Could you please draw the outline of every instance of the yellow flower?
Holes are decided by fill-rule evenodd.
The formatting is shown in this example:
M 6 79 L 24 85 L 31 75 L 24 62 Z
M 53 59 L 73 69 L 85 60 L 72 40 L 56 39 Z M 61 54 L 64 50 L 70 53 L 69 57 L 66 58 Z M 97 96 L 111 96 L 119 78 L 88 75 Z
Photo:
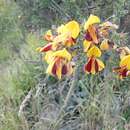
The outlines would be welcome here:
M 67 39 L 68 35 L 67 33 L 63 33 L 59 35 L 54 38 L 53 41 L 54 44 L 58 44 L 63 42 Z
M 128 56 L 124 56 L 121 60 L 120 63 L 120 67 L 114 68 L 113 71 L 118 73 L 120 78 L 121 78 L 121 79 L 125 77 L 130 76 L 130 55 L 126 55 Z
M 117 72 L 119 76 L 120 79 L 124 78 L 128 76 L 130 76 L 130 71 L 124 66 L 119 67 L 113 68 L 113 72 Z
M 76 40 L 74 40 L 78 37 L 80 30 L 80 28 L 78 22 L 77 22 L 73 20 L 73 21 L 68 22 L 65 26 L 64 31 L 65 34 L 67 34 L 67 36 L 63 42 L 63 43 L 65 46 L 70 47 L 76 43 Z
M 52 76 L 57 76 L 59 80 L 60 79 L 62 78 L 62 75 L 68 75 L 72 74 L 73 70 L 72 66 L 70 60 L 71 62 L 71 54 L 65 49 L 62 50 L 61 50 L 51 53 L 50 51 L 50 54 L 47 54 L 46 59 L 46 60 L 49 64 L 46 72 L 49 74 L 54 75 Z
M 68 22 L 65 26 L 66 30 L 65 28 L 65 32 L 69 34 L 69 36 L 75 39 L 76 39 L 79 34 L 80 30 L 79 23 L 73 20 L 73 21 Z
M 125 56 L 130 54 L 130 49 L 126 46 L 118 48 L 117 49 L 117 53 L 118 51 L 120 55 L 120 59 L 121 59 Z
M 78 37 L 80 30 L 80 28 L 78 22 L 77 22 L 73 20 L 74 21 L 69 21 L 67 24 L 63 25 L 60 26 L 57 31 L 58 31 L 60 35 L 56 36 L 58 37 L 55 37 L 54 41 L 56 45 L 56 43 L 61 43 L 66 46 L 69 47 L 75 44 L 76 42 L 76 40 L 74 40 Z
M 99 48 L 95 46 L 92 47 L 88 50 L 87 55 L 89 58 L 88 57 L 88 62 L 85 64 L 84 69 L 85 72 L 94 74 L 102 70 L 102 68 L 103 70 L 105 66 L 104 63 L 100 60 L 95 57 L 100 57 L 101 56 L 101 52 Z
M 61 46 L 63 45 L 69 47 L 70 47 L 76 43 L 76 38 L 78 37 L 80 30 L 80 28 L 78 22 L 77 22 L 73 20 L 74 21 L 69 21 L 67 24 L 59 26 L 57 29 L 58 35 L 54 37 L 56 38 L 53 39 L 53 45 L 56 46 L 57 46 L 57 44 Z
M 76 39 L 78 37 L 80 30 L 79 23 L 73 20 L 74 21 L 69 21 L 67 24 L 63 25 L 62 25 L 57 29 L 57 33 L 58 31 L 61 35 L 58 36 L 63 38 L 66 37 L 64 38 L 68 37 L 73 37 L 71 38 Z
M 125 56 L 121 59 L 120 64 L 120 66 L 126 66 L 127 69 L 130 70 L 130 55 L 126 55 L 128 56 Z
M 84 28 L 86 30 L 90 27 L 88 26 L 95 24 L 100 23 L 100 18 L 96 16 L 91 14 L 88 19 L 85 23 Z
M 85 23 L 84 28 L 86 32 L 85 37 L 85 38 L 87 41 L 91 41 L 93 43 L 98 44 L 99 43 L 98 30 L 96 26 L 95 25 L 95 24 L 100 23 L 100 19 L 96 16 L 91 14 L 88 19 Z
M 108 40 L 109 39 L 104 39 L 101 43 L 100 45 L 100 49 L 104 51 L 112 49 L 116 49 L 117 47 L 113 42 Z
M 51 30 L 49 30 L 45 33 L 44 38 L 46 41 L 52 41 L 53 40 L 53 36 Z
M 65 27 L 66 26 L 62 24 L 62 25 L 57 28 L 57 32 L 58 34 L 62 34 L 64 31 Z
M 101 56 L 101 52 L 99 48 L 95 46 L 92 47 L 88 50 L 87 55 L 89 57 L 100 57 Z
M 100 49 L 103 50 L 109 50 L 109 48 L 108 39 L 104 39 L 106 40 L 103 40 L 100 46 Z

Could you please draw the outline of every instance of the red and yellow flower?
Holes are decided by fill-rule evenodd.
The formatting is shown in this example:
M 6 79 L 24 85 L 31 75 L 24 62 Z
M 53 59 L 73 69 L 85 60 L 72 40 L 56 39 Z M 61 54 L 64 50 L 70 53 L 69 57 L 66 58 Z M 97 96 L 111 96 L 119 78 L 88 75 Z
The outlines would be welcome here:
M 58 43 L 56 42 L 61 43 L 67 47 L 69 47 L 75 45 L 76 41 L 77 36 L 78 37 L 80 30 L 80 28 L 78 22 L 77 22 L 73 20 L 74 21 L 70 21 L 66 24 L 65 25 L 61 25 L 57 30 L 58 34 L 61 34 L 59 35 L 56 37 L 55 36 L 54 42 L 56 43 Z
M 121 59 L 125 56 L 130 54 L 130 49 L 126 46 L 122 47 L 120 47 L 115 50 L 119 53 L 120 56 L 120 60 Z
M 101 56 L 101 51 L 106 51 L 112 49 L 116 49 L 118 53 L 119 52 L 121 60 L 118 68 L 114 68 L 113 71 L 118 73 L 120 78 L 124 78 L 125 77 L 130 76 L 130 49 L 127 47 L 123 47 L 117 48 L 117 47 L 113 42 L 109 40 L 111 30 L 117 29 L 118 27 L 117 25 L 107 21 L 101 24 L 99 24 L 100 22 L 100 18 L 96 16 L 91 14 L 88 19 L 85 23 L 84 27 L 85 33 L 85 40 L 83 41 L 84 51 L 87 55 L 88 59 L 87 63 L 84 66 L 84 71 L 87 73 L 95 74 L 100 71 L 102 71 L 105 67 L 104 63 L 99 59 Z M 76 55 L 74 51 L 71 55 L 65 48 L 69 49 L 67 50 L 72 50 L 73 48 L 70 49 L 68 48 L 76 44 L 76 40 L 80 32 L 80 28 L 79 23 L 73 20 L 65 24 L 63 24 L 56 29 L 55 35 L 52 34 L 51 30 L 48 30 L 44 36 L 44 39 L 48 42 L 45 46 L 37 48 L 36 50 L 40 52 L 45 52 L 44 60 L 47 62 L 48 66 L 46 73 L 55 76 L 59 79 L 66 75 L 71 75 L 73 72 L 73 64 L 71 61 L 72 57 Z M 98 46 L 99 47 L 101 48 L 99 50 Z
M 74 21 L 71 21 L 64 25 L 62 25 L 57 28 L 57 32 L 58 34 L 57 36 L 53 36 L 51 30 L 48 30 L 46 34 L 44 35 L 44 39 L 48 41 L 49 43 L 48 42 L 45 46 L 37 48 L 36 50 L 40 52 L 46 52 L 52 50 L 56 51 L 57 50 L 63 49 L 65 47 L 70 47 L 74 45 L 75 45 L 76 41 L 77 36 L 78 37 L 80 30 L 80 28 L 78 22 L 77 22 L 73 20 Z
M 54 76 L 57 76 L 59 80 L 60 78 L 61 80 L 62 76 L 67 75 L 71 75 L 73 71 L 73 66 L 71 62 L 71 58 L 72 58 L 70 53 L 65 49 L 62 49 L 64 50 L 60 50 L 55 52 L 50 52 L 50 54 L 48 53 L 45 58 L 46 58 L 47 63 L 49 64 L 47 69 L 46 73 L 50 74 Z
M 96 24 L 100 23 L 100 19 L 96 16 L 91 14 L 88 19 L 85 23 L 84 27 L 85 33 L 85 40 L 83 41 L 84 51 L 85 52 L 87 52 L 94 44 L 98 44 L 99 43 L 98 32 L 96 25 Z
M 112 49 L 116 49 L 117 46 L 114 44 L 115 43 L 107 39 L 105 39 L 101 42 L 100 47 L 100 49 L 104 51 L 106 51 Z
M 109 21 L 107 21 L 99 25 L 99 35 L 102 37 L 108 37 L 109 35 L 109 31 L 118 29 L 118 25 L 114 24 Z
M 95 46 L 93 46 L 90 50 L 89 49 L 87 53 L 88 61 L 85 65 L 84 67 L 84 71 L 88 73 L 94 74 L 102 70 L 102 68 L 103 70 L 105 66 L 104 63 L 100 60 L 96 58 L 101 56 L 101 52 L 99 48 Z
M 120 78 L 121 78 L 121 79 L 125 77 L 130 76 L 130 55 L 126 55 L 128 56 L 125 56 L 121 59 L 120 64 L 120 66 L 116 68 L 113 69 L 113 71 L 118 73 Z
M 84 29 L 86 33 L 85 36 L 85 40 L 90 41 L 96 44 L 100 43 L 99 42 L 98 38 L 98 34 L 96 26 L 96 24 L 100 23 L 100 21 L 99 17 L 96 16 L 91 14 L 86 22 L 85 21 Z
M 50 30 L 48 30 L 45 34 L 43 38 L 47 41 L 51 42 L 52 41 L 53 41 L 54 36 L 52 35 L 52 31 Z

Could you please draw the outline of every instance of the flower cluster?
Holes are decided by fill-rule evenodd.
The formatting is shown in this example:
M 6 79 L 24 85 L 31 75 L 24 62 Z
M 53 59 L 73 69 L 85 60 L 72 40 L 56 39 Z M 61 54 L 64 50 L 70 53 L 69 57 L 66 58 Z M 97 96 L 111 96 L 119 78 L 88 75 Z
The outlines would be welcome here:
M 106 67 L 101 59 L 102 54 L 105 50 L 106 51 L 113 49 L 119 52 L 121 58 L 120 67 L 114 68 L 113 71 L 119 73 L 120 78 L 126 77 L 126 76 L 130 75 L 130 49 L 126 47 L 119 47 L 111 40 L 110 39 L 110 35 L 112 31 L 118 29 L 118 26 L 108 21 L 106 21 L 102 23 L 101 22 L 100 18 L 96 16 L 91 14 L 86 22 L 85 21 L 84 28 L 84 38 L 83 45 L 84 55 L 85 53 L 87 58 L 87 62 L 84 66 L 84 72 L 94 74 L 102 70 Z M 59 79 L 60 79 L 65 76 L 68 76 L 72 74 L 74 70 L 74 64 L 72 61 L 73 57 L 72 52 L 69 48 L 70 48 L 77 44 L 77 39 L 79 35 L 80 31 L 80 27 L 79 23 L 73 20 L 65 24 L 63 24 L 52 31 L 53 30 L 48 30 L 45 34 L 43 38 L 48 42 L 45 46 L 37 48 L 37 51 L 46 53 L 45 54 L 44 59 L 47 63 L 48 67 L 46 72 L 51 75 L 55 76 Z
M 67 23 L 67 24 L 59 26 L 54 33 L 53 35 L 51 30 L 48 30 L 44 36 L 44 38 L 47 42 L 48 43 L 44 46 L 36 49 L 40 52 L 45 52 L 46 54 L 44 58 L 47 63 L 48 63 L 48 67 L 46 72 L 54 76 L 57 76 L 59 80 L 60 78 L 61 80 L 62 76 L 68 75 L 67 76 L 72 74 L 73 70 L 73 66 L 72 57 L 71 53 L 67 49 L 76 44 L 76 38 L 78 37 L 80 30 L 79 24 L 75 21 L 71 21 Z
M 101 57 L 102 51 L 108 50 L 114 48 L 114 44 L 113 42 L 109 40 L 109 33 L 112 29 L 116 29 L 118 28 L 117 25 L 113 24 L 112 23 L 108 21 L 101 24 L 100 25 L 100 20 L 97 16 L 91 15 L 90 15 L 84 26 L 85 34 L 85 39 L 83 43 L 84 47 L 84 52 L 87 53 L 88 61 L 85 65 L 84 68 L 85 72 L 94 74 L 103 69 L 104 69 L 105 65 L 104 64 L 99 58 Z

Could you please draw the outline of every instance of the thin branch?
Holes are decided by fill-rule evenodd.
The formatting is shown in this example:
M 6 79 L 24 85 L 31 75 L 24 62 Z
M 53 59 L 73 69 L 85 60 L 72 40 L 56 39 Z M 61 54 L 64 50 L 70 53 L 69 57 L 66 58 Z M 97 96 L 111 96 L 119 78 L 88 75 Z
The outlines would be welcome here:
M 28 93 L 27 95 L 21 104 L 19 110 L 18 115 L 20 118 L 23 114 L 24 110 L 30 101 L 32 97 L 33 92 L 32 88 Z

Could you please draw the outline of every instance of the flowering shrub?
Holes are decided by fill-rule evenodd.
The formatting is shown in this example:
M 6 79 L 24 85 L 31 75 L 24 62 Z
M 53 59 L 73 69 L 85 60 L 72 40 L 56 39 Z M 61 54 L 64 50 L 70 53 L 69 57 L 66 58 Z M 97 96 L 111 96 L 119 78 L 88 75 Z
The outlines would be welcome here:
M 101 22 L 100 18 L 96 16 L 91 14 L 86 22 L 85 22 L 83 31 L 81 31 L 83 27 L 80 27 L 79 23 L 73 20 L 67 23 L 60 26 L 55 30 L 48 30 L 44 36 L 43 38 L 48 42 L 45 46 L 37 48 L 36 50 L 40 52 L 44 52 L 45 53 L 44 60 L 47 62 L 48 66 L 46 73 L 51 74 L 49 75 L 55 76 L 59 79 L 60 79 L 65 76 L 69 76 L 72 75 L 75 70 L 75 64 L 76 64 L 73 59 L 76 57 L 78 52 L 75 52 L 76 48 L 74 48 L 81 40 L 83 43 L 83 47 L 82 52 L 86 55 L 87 59 L 87 63 L 84 66 L 84 72 L 88 74 L 95 74 L 101 71 L 105 68 L 105 65 L 101 59 L 101 56 L 105 53 L 103 52 L 113 50 L 119 54 L 121 60 L 118 67 L 112 69 L 114 73 L 115 71 L 120 76 L 118 77 L 123 78 L 130 75 L 130 50 L 128 47 L 124 46 L 120 46 L 113 42 L 112 38 L 111 37 L 111 33 L 118 29 L 117 25 L 112 23 L 109 21 Z

